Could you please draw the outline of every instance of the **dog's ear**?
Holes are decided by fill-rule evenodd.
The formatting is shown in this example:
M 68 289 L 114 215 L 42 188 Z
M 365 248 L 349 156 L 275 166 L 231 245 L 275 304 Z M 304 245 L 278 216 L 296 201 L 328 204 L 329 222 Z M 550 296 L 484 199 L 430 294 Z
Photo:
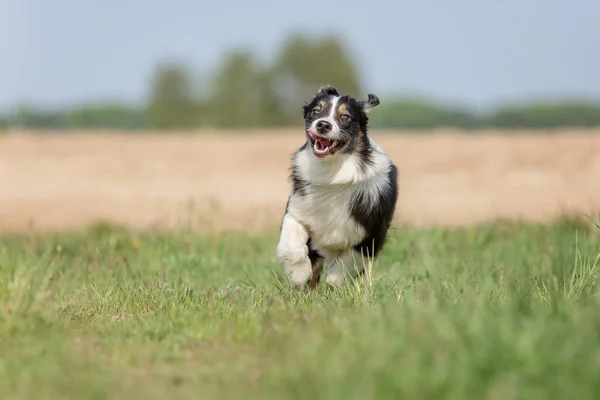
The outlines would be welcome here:
M 335 87 L 330 84 L 325 84 L 319 88 L 315 96 L 316 97 L 324 95 L 335 96 L 339 96 L 339 93 Z
M 380 104 L 380 100 L 379 99 L 376 95 L 372 94 L 368 94 L 368 100 L 359 102 L 361 105 L 364 111 L 367 113 L 373 108 L 379 105 Z

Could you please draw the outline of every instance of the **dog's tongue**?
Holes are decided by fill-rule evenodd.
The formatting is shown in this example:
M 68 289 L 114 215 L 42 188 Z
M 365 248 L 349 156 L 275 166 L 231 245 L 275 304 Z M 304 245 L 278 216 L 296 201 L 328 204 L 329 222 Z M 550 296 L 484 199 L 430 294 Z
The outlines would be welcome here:
M 333 145 L 333 140 L 330 140 L 319 138 L 316 139 L 317 145 L 320 149 L 324 149 Z

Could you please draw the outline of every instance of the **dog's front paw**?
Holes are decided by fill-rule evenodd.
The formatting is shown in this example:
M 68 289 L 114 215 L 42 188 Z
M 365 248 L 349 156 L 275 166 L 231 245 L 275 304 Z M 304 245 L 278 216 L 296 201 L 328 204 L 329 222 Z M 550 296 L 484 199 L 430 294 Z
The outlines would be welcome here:
M 278 260 L 283 267 L 285 273 L 293 285 L 297 289 L 303 289 L 307 282 L 312 276 L 312 268 L 310 260 L 308 256 L 308 248 L 305 246 L 289 246 L 284 243 L 280 243 L 277 247 L 276 254 Z
M 297 265 L 291 268 L 286 271 L 293 286 L 295 288 L 299 290 L 303 290 L 305 286 L 312 276 L 312 269 L 309 262 L 308 267 L 305 265 Z

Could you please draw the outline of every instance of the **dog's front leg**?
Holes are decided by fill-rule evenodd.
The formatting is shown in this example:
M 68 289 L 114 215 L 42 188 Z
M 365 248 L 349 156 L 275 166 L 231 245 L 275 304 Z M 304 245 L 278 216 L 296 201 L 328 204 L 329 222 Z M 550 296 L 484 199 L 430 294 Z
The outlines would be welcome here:
M 308 252 L 307 242 L 309 237 L 309 233 L 305 227 L 292 216 L 290 214 L 286 214 L 283 219 L 279 241 L 276 250 L 276 255 L 277 259 L 282 266 L 286 274 L 291 281 L 294 287 L 298 289 L 303 289 L 306 283 L 312 276 L 312 267 Z

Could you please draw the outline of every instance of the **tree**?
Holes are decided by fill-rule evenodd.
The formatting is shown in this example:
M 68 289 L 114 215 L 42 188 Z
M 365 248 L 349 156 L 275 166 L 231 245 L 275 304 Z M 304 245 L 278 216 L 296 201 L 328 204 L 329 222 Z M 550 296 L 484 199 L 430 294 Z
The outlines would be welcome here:
M 570 126 L 579 127 L 587 127 L 600 125 L 600 105 L 591 103 L 585 103 L 576 101 L 568 102 L 551 102 L 542 102 L 501 107 L 491 114 L 488 119 L 488 124 L 493 127 L 512 128 L 529 128 L 562 127 Z
M 151 82 L 151 87 L 149 96 L 148 115 L 150 125 L 158 129 L 181 128 L 190 128 L 196 126 L 199 120 L 199 105 L 194 96 L 192 89 L 192 81 L 186 69 L 178 64 L 172 63 L 158 65 Z
M 432 100 L 418 97 L 410 98 L 402 98 L 398 97 L 389 101 L 372 111 L 371 126 L 374 128 L 393 128 L 426 129 L 436 127 L 449 127 L 472 128 L 476 127 L 479 122 L 476 116 L 466 109 L 462 109 L 458 107 L 439 103 Z
M 17 127 L 25 128 L 44 129 L 61 129 L 67 127 L 67 116 L 65 111 L 55 110 L 44 110 L 38 109 L 31 105 L 27 104 L 19 106 L 11 118 L 11 124 Z
M 234 127 L 267 126 L 277 124 L 281 112 L 280 107 L 280 102 L 276 93 L 270 71 L 262 67 L 250 51 L 235 50 L 226 54 L 214 77 L 212 94 L 210 98 L 210 111 L 216 125 L 223 127 Z
M 74 108 L 69 112 L 68 119 L 68 126 L 71 128 L 96 128 L 119 129 L 140 129 L 147 128 L 147 116 L 145 110 L 136 107 L 115 102 L 108 102 L 104 103 L 97 103 L 84 105 Z
M 274 69 L 276 76 L 277 86 L 281 88 L 281 96 L 285 98 L 288 105 L 287 110 L 293 120 L 297 119 L 298 111 L 303 102 L 309 100 L 319 86 L 329 83 L 335 86 L 342 92 L 355 96 L 360 96 L 361 87 L 358 69 L 343 42 L 336 36 L 332 35 L 319 38 L 310 38 L 299 34 L 295 34 L 283 43 L 278 55 Z

